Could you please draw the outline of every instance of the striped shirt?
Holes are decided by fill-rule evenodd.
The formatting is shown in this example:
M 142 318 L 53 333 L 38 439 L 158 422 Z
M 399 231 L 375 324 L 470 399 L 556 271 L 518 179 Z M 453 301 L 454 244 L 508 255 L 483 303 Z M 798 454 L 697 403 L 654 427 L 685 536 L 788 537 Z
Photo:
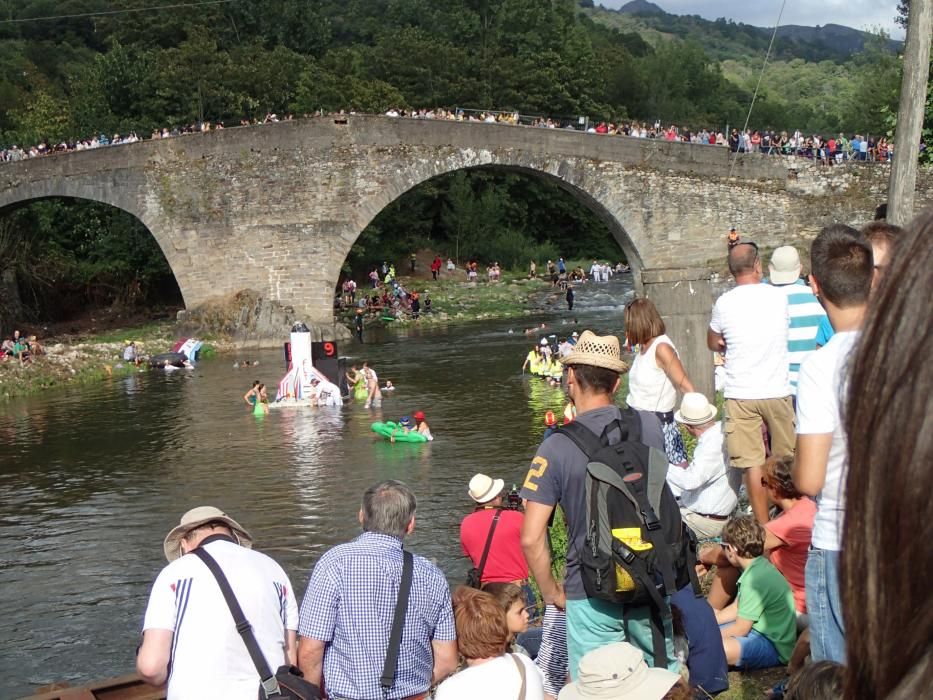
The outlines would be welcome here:
M 789 316 L 790 322 L 788 336 L 789 377 L 794 395 L 796 395 L 798 374 L 801 362 L 816 349 L 817 333 L 821 324 L 826 318 L 825 311 L 809 287 L 799 278 L 795 283 L 784 285 L 773 285 L 787 294 Z
M 299 632 L 300 636 L 325 642 L 323 678 L 330 697 L 363 698 L 383 698 L 380 680 L 387 650 L 401 578 L 403 558 L 401 540 L 385 534 L 365 532 L 352 541 L 333 548 L 324 554 L 314 567 L 300 610 Z M 402 637 L 394 685 L 388 695 L 390 699 L 404 698 L 426 692 L 430 687 L 434 665 L 432 640 L 451 641 L 457 639 L 448 584 L 442 572 L 424 558 L 415 556 L 411 591 Z

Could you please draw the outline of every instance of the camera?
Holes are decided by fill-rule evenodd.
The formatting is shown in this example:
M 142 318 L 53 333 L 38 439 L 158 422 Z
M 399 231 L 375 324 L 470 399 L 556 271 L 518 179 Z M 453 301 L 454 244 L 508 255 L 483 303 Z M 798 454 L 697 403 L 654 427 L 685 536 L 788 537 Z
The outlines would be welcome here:
M 516 486 L 513 485 L 513 488 L 508 493 L 506 501 L 505 508 L 509 510 L 523 511 L 523 504 L 522 499 Z

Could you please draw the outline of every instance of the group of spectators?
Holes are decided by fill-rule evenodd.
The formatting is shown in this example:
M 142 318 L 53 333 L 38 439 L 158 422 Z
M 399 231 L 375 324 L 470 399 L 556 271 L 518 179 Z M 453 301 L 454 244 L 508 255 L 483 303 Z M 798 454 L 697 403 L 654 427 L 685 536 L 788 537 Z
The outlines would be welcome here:
M 20 366 L 24 366 L 32 362 L 34 357 L 44 354 L 44 348 L 37 339 L 35 335 L 27 337 L 21 334 L 20 330 L 14 330 L 13 335 L 4 338 L 0 346 L 0 361 L 5 361 L 9 359 L 14 360 L 19 362 Z
M 413 109 L 391 107 L 383 114 L 387 117 L 505 124 L 557 129 L 580 130 L 594 134 L 615 135 L 708 145 L 727 146 L 734 152 L 800 156 L 827 164 L 855 161 L 891 162 L 895 146 L 884 136 L 875 137 L 855 134 L 848 138 L 840 132 L 838 136 L 804 135 L 801 131 L 745 130 L 732 129 L 730 133 L 704 128 L 698 130 L 672 125 L 666 128 L 658 120 L 653 124 L 637 121 L 616 123 L 604 121 L 592 122 L 587 118 L 529 117 L 515 111 L 475 110 L 457 108 Z M 115 134 L 111 137 L 101 133 L 88 138 L 51 144 L 45 142 L 26 148 L 15 145 L 0 150 L 0 162 L 15 161 L 57 153 L 63 153 L 112 145 L 133 143 L 142 139 L 134 132 L 125 135 Z M 223 121 L 199 121 L 186 125 L 153 130 L 150 138 L 157 139 L 224 129 Z M 244 118 L 239 121 L 240 127 L 294 120 L 290 112 L 282 116 L 269 111 L 263 118 Z M 332 114 L 339 117 L 358 113 L 354 111 L 341 110 Z
M 565 423 L 542 440 L 519 492 L 504 495 L 504 480 L 477 473 L 466 488 L 474 509 L 460 524 L 461 547 L 473 566 L 463 587 L 451 594 L 444 573 L 425 558 L 405 552 L 404 541 L 416 527 L 416 497 L 405 484 L 390 479 L 367 488 L 358 514 L 363 534 L 326 552 L 314 566 L 300 608 L 288 577 L 272 559 L 252 550 L 252 536 L 227 514 L 207 506 L 187 512 L 163 542 L 169 565 L 157 576 L 147 608 L 137 670 L 152 684 L 168 683 L 168 697 L 255 698 L 260 677 L 211 576 L 191 552 L 209 552 L 226 574 L 268 665 L 294 664 L 330 698 L 455 699 L 463 698 L 658 699 L 708 697 L 728 687 L 727 667 L 746 670 L 790 663 L 795 675 L 774 698 L 905 698 L 926 696 L 932 673 L 927 580 L 932 558 L 926 537 L 933 509 L 926 490 L 933 449 L 927 418 L 933 371 L 918 359 L 926 350 L 931 330 L 927 300 L 933 289 L 933 215 L 927 214 L 905 231 L 878 222 L 860 231 L 841 224 L 825 227 L 811 244 L 809 285 L 803 281 L 799 252 L 786 245 L 772 254 L 767 284 L 756 244 L 740 240 L 730 247 L 727 260 L 736 286 L 716 300 L 708 332 L 709 349 L 725 354 L 724 416 L 692 383 L 652 302 L 636 298 L 625 308 L 626 344 L 635 352 L 631 367 L 623 361 L 619 338 L 585 331 L 561 361 L 571 409 Z M 619 572 L 646 551 L 657 551 L 654 566 L 667 567 L 670 524 L 680 542 L 704 541 L 696 571 L 717 570 L 708 597 L 699 597 L 694 575 L 672 585 L 660 567 L 652 585 L 660 594 L 613 604 L 594 594 L 591 574 L 601 551 L 591 538 L 606 525 L 587 515 L 606 493 L 589 490 L 594 477 L 616 461 L 612 454 L 625 455 L 627 488 L 645 525 L 613 532 L 612 585 L 625 585 Z M 567 560 L 562 572 L 553 570 L 549 528 L 558 507 L 566 524 Z M 540 615 L 531 584 L 533 579 L 545 604 L 542 626 L 529 630 L 528 618 Z M 624 373 L 630 373 L 625 410 L 613 402 Z M 751 513 L 741 512 L 736 492 L 743 481 Z M 690 458 L 679 425 L 698 441 Z

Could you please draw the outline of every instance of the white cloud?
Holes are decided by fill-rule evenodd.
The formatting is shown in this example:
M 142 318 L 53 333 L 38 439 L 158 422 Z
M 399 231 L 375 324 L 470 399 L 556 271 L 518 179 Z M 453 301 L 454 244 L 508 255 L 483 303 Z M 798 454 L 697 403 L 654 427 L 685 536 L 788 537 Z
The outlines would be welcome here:
M 881 27 L 895 38 L 903 39 L 903 30 L 895 24 L 898 0 L 787 0 L 781 23 L 813 26 L 833 23 L 860 29 L 869 29 Z M 761 27 L 770 27 L 774 25 L 781 7 L 782 0 L 651 0 L 667 12 L 674 14 L 696 14 L 711 20 L 721 17 Z M 629 0 L 595 0 L 597 4 L 616 9 L 626 4 Z

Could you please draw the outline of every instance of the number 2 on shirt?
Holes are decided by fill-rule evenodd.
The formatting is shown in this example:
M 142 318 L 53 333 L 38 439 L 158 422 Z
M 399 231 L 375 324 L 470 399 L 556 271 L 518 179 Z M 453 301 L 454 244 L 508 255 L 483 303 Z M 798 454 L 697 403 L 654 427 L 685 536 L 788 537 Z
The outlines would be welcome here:
M 537 491 L 539 485 L 532 480 L 542 476 L 547 468 L 548 464 L 547 460 L 540 456 L 536 456 L 532 461 L 532 465 L 538 465 L 537 467 L 533 466 L 528 471 L 523 487 L 533 491 Z

